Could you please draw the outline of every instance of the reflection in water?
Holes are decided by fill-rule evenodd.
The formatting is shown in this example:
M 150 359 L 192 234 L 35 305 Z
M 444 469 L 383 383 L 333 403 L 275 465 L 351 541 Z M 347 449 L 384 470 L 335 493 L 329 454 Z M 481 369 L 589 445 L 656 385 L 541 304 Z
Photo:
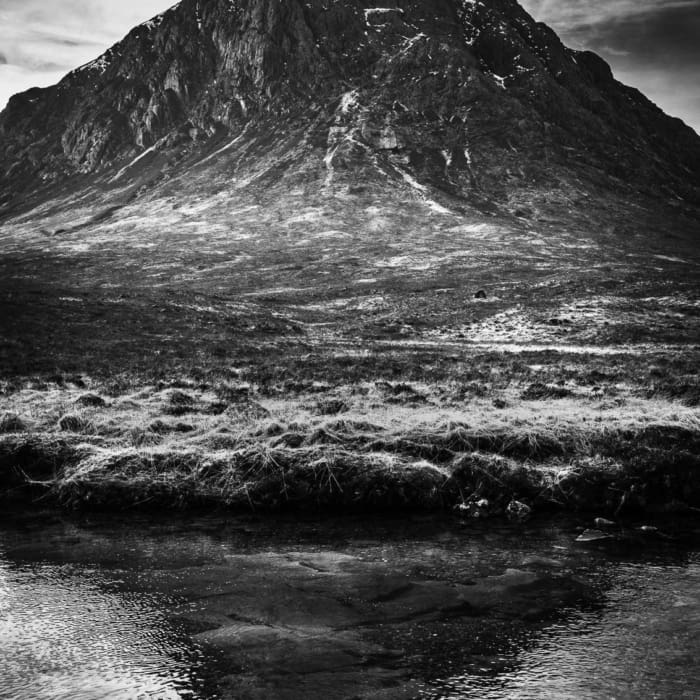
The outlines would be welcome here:
M 452 521 L 348 520 L 316 522 L 241 519 L 131 524 L 106 519 L 91 524 L 59 519 L 44 523 L 0 521 L 0 699 L 5 700 L 150 700 L 236 698 L 331 700 L 338 698 L 506 699 L 515 698 L 695 698 L 700 679 L 700 555 L 664 540 L 614 548 L 577 546 L 572 525 L 510 528 L 488 523 L 464 529 Z
M 169 603 L 164 597 L 119 590 L 120 579 L 105 579 L 99 570 L 70 565 L 36 564 L 21 566 L 10 565 L 0 554 L 0 646 L 5 650 L 0 677 L 1 682 L 0 697 L 27 700 L 73 700 L 102 698 L 163 700 L 204 697 L 196 692 L 200 682 L 197 676 L 197 667 L 202 661 L 202 652 L 168 622 L 160 611 Z
M 560 622 L 549 624 L 535 635 L 529 635 L 507 653 L 481 660 L 480 667 L 427 682 L 420 697 L 433 700 L 476 698 L 485 700 L 511 698 L 538 700 L 542 698 L 576 698 L 596 700 L 600 698 L 697 698 L 700 685 L 700 668 L 696 661 L 700 648 L 700 556 L 694 554 L 687 566 L 619 563 L 614 569 L 593 573 L 606 578 L 602 607 L 596 610 L 568 610 Z

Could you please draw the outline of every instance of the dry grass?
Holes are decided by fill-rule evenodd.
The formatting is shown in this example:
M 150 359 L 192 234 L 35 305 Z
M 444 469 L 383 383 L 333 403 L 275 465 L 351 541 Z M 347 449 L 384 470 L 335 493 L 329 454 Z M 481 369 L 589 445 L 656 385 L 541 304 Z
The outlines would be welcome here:
M 507 380 L 465 395 L 458 383 L 363 382 L 351 385 L 304 385 L 283 395 L 273 387 L 229 381 L 223 386 L 182 380 L 175 385 L 151 385 L 108 397 L 104 386 L 72 387 L 25 388 L 2 396 L 0 403 L 6 434 L 0 445 L 0 477 L 8 493 L 16 496 L 23 485 L 30 485 L 29 493 L 73 507 L 185 507 L 214 506 L 256 509 L 304 508 L 377 509 L 397 508 L 438 509 L 480 503 L 478 514 L 503 513 L 514 499 L 539 508 L 572 508 L 614 513 L 619 509 L 700 507 L 700 410 L 679 400 L 641 392 L 635 386 L 618 384 L 593 392 L 569 380 L 559 398 L 532 392 L 530 376 Z

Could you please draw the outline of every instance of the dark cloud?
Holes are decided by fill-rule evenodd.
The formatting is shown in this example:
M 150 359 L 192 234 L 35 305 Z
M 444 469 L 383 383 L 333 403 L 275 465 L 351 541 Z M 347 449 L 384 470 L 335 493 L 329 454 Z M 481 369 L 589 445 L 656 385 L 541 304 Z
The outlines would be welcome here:
M 638 88 L 672 115 L 679 116 L 700 132 L 700 15 L 700 0 L 549 0 L 523 0 L 524 6 L 538 19 L 551 24 L 567 44 L 577 48 L 586 48 L 597 52 L 608 61 L 619 79 Z
M 75 39 L 58 36 L 44 32 L 41 33 L 37 32 L 36 37 L 48 44 L 53 44 L 58 46 L 71 47 L 94 47 L 101 46 L 103 42 L 96 41 L 89 39 Z
M 684 68 L 690 65 L 700 65 L 700 5 L 696 7 L 661 7 L 651 16 L 634 16 L 627 18 L 618 18 L 603 25 L 574 28 L 571 34 L 578 41 L 586 44 L 593 49 L 640 65 L 655 66 L 664 66 L 668 68 Z
M 3 65 L 8 63 L 7 59 L 4 54 L 0 52 L 0 65 Z

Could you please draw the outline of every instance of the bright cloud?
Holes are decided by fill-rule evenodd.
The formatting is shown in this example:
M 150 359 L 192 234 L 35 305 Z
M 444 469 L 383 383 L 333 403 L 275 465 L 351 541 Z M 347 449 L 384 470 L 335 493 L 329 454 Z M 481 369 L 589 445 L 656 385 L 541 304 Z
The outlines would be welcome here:
M 697 0 L 521 0 L 521 4 L 535 17 L 539 19 L 544 18 L 547 23 L 558 29 L 566 30 L 574 26 L 588 25 L 593 26 L 621 20 L 629 20 L 635 18 L 650 18 L 656 15 L 660 10 L 683 9 L 691 8 L 697 10 L 699 4 Z
M 35 86 L 41 87 L 53 84 L 72 69 L 93 59 L 122 37 L 133 27 L 173 5 L 173 0 L 53 0 L 0 0 L 0 110 L 4 106 L 11 95 Z

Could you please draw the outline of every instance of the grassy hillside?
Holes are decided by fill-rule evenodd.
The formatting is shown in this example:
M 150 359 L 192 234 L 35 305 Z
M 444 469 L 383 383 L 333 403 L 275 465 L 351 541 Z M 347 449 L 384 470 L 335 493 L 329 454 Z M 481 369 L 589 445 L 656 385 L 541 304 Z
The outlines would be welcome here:
M 504 512 L 513 500 L 538 508 L 584 508 L 612 515 L 634 510 L 699 508 L 700 301 L 697 294 L 700 259 L 692 227 L 680 218 L 668 225 L 647 210 L 633 219 L 604 198 L 570 218 L 560 205 L 519 217 L 463 209 L 410 187 L 391 195 L 374 192 L 232 199 L 232 190 L 204 195 L 205 182 L 193 180 L 186 204 L 164 191 L 138 204 L 127 204 L 96 222 L 94 206 L 42 210 L 3 226 L 0 265 L 0 359 L 2 371 L 0 464 L 9 495 L 26 495 L 26 482 L 35 481 L 30 495 L 73 505 L 176 507 L 211 504 L 236 507 L 459 508 L 470 516 Z

